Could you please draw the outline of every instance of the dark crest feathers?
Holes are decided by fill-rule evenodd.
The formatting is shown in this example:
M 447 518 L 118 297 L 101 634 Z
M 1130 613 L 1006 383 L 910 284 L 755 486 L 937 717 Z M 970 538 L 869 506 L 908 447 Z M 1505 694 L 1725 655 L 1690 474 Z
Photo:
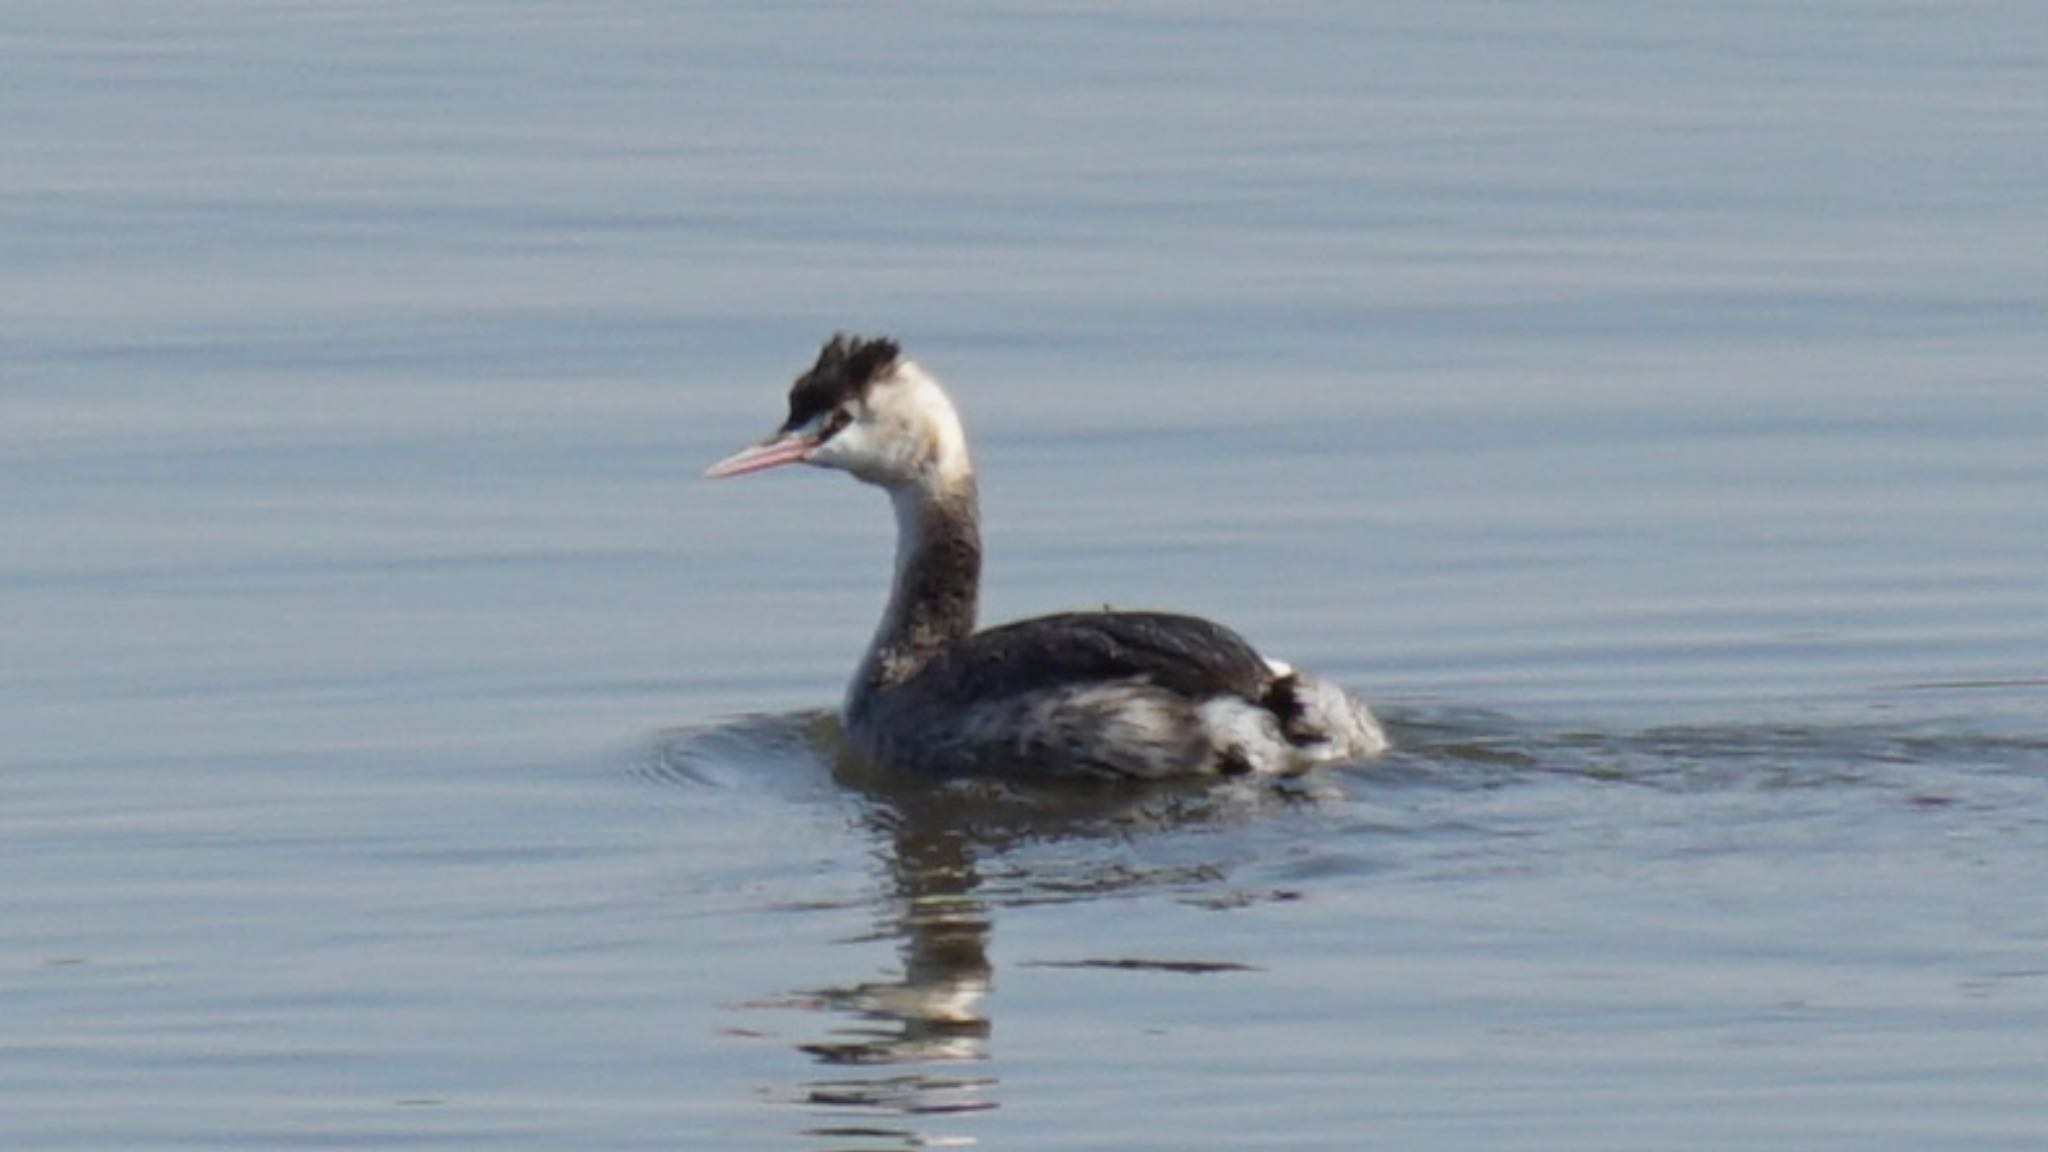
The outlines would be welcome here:
M 825 343 L 814 366 L 796 381 L 790 392 L 790 412 L 787 427 L 794 427 L 847 400 L 860 395 L 877 379 L 887 373 L 900 357 L 900 346 L 888 337 L 867 338 L 839 332 Z

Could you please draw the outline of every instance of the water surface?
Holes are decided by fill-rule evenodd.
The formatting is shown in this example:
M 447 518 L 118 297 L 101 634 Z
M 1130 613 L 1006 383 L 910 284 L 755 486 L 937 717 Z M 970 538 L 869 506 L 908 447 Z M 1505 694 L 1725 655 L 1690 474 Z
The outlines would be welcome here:
M 0 524 L 0 875 L 0 1142 L 11 1148 L 1603 1148 L 2037 1148 L 2048 1131 L 2048 923 L 2036 894 L 2048 843 L 2048 217 L 2048 23 L 2027 4 L 1725 5 L 1677 14 L 1594 0 L 1542 5 L 832 7 L 72 5 L 0 16 L 11 143 L 0 163 Z M 1288 783 L 1069 795 L 902 787 L 841 764 L 829 712 L 881 605 L 890 519 L 874 494 L 821 474 L 699 484 L 700 467 L 777 422 L 786 381 L 835 328 L 893 331 L 958 394 L 983 465 L 991 619 L 1104 602 L 1205 612 L 1378 702 L 1399 742 L 1389 758 Z

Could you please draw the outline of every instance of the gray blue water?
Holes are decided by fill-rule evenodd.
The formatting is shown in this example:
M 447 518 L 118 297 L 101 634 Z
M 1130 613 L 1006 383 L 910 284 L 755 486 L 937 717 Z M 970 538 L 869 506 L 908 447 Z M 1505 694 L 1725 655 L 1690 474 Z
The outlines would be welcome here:
M 18 5 L 0 13 L 0 636 L 0 1145 L 10 1149 L 379 1148 L 2031 1149 L 2048 1131 L 2048 10 L 2022 3 L 1142 5 L 418 5 Z M 1374 700 L 1399 744 L 1385 760 L 1294 782 L 1071 796 L 882 784 L 841 764 L 829 712 L 881 605 L 891 536 L 883 501 L 836 476 L 792 472 L 709 485 L 700 468 L 776 423 L 787 381 L 837 328 L 893 332 L 957 394 L 983 465 L 991 620 L 1105 602 L 1207 613 Z

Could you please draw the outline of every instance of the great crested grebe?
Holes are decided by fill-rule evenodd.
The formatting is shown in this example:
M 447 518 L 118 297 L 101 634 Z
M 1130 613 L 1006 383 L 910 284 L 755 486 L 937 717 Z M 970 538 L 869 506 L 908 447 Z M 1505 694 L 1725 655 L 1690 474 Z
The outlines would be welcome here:
M 772 436 L 709 467 L 707 477 L 729 477 L 797 462 L 840 470 L 889 492 L 898 528 L 893 587 L 885 613 L 842 703 L 844 729 L 861 754 L 894 769 L 940 776 L 1142 779 L 1201 774 L 1296 773 L 1318 763 L 1366 758 L 1388 747 L 1383 730 L 1367 708 L 1339 687 L 1262 657 L 1235 631 L 1194 616 L 1132 611 L 1071 612 L 1033 618 L 978 632 L 975 628 L 982 555 L 976 478 L 961 422 L 949 397 L 893 340 L 835 335 L 790 389 L 788 418 Z

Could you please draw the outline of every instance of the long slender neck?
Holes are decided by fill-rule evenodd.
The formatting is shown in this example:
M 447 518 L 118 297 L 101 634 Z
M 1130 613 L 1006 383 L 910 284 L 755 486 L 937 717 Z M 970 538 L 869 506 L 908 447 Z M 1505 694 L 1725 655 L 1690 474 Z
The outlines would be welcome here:
M 891 491 L 898 531 L 894 580 L 887 609 L 848 692 L 846 707 L 849 716 L 862 712 L 876 695 L 913 677 L 948 647 L 972 634 L 975 628 L 982 553 L 978 520 L 977 486 L 971 472 L 963 472 L 941 484 L 905 486 Z

